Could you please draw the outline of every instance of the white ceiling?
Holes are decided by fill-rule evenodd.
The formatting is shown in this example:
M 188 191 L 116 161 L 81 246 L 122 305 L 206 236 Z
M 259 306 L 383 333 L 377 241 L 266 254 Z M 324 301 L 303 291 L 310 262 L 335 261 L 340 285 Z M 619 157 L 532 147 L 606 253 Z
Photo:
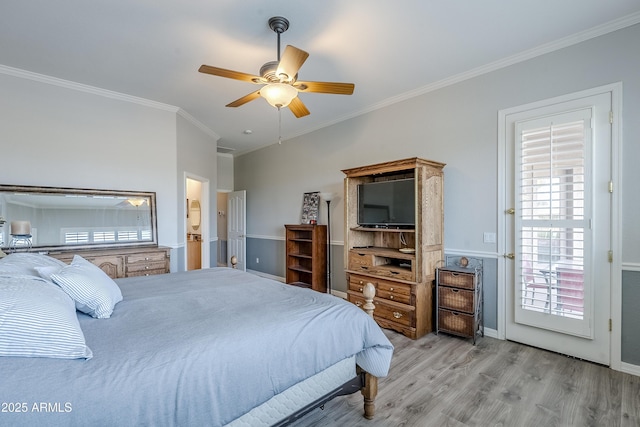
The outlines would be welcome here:
M 278 141 L 278 112 L 261 98 L 235 109 L 224 105 L 259 88 L 249 83 L 198 73 L 199 65 L 206 64 L 257 75 L 263 63 L 276 60 L 277 35 L 268 28 L 267 21 L 272 16 L 286 16 L 291 28 L 281 36 L 282 50 L 288 43 L 311 53 L 298 75 L 301 80 L 351 82 L 356 84 L 353 96 L 305 93 L 299 95 L 312 114 L 298 120 L 287 110 L 282 111 L 282 139 L 302 134 L 485 71 L 640 22 L 640 1 L 636 0 L 445 0 L 327 0 L 323 1 L 261 0 L 27 0 L 3 2 L 0 8 L 0 65 L 0 72 L 12 73 L 14 68 L 178 107 L 220 137 L 217 145 L 245 152 Z M 254 131 L 249 136 L 242 132 L 247 129 Z

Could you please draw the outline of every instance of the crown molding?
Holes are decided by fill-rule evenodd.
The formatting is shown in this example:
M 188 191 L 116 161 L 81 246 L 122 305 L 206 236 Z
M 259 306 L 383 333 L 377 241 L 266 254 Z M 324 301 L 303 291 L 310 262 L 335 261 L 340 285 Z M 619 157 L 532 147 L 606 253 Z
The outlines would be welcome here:
M 384 100 L 365 109 L 320 124 L 316 126 L 283 136 L 282 141 L 286 141 L 336 124 L 383 108 L 458 83 L 546 54 L 634 25 L 640 23 L 640 11 L 592 28 L 519 53 L 511 56 L 444 79 Z M 245 151 L 236 153 L 237 157 L 278 143 L 270 143 Z
M 54 77 L 28 71 L 0 64 L 0 74 L 3 74 L 69 89 L 87 93 L 108 98 L 136 104 L 152 108 L 175 113 L 184 118 L 210 136 L 214 138 L 216 143 L 221 137 L 206 126 L 184 110 L 175 106 L 121 93 Z
M 216 143 L 221 137 L 201 122 L 181 108 L 177 109 L 177 114 L 190 122 L 200 129 L 208 135 L 215 139 Z
M 137 104 L 161 110 L 177 113 L 179 109 L 178 107 L 158 102 L 113 91 L 99 88 L 50 76 L 45 75 L 11 67 L 0 64 L 0 73 L 3 74 L 47 84 L 53 85 L 109 98 Z

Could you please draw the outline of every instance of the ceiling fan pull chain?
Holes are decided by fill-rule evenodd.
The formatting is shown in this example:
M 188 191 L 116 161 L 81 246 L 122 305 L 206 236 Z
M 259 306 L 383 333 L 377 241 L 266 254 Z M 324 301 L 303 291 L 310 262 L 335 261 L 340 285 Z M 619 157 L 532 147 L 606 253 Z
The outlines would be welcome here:
M 278 128 L 279 126 L 278 132 L 279 136 L 278 140 L 278 144 L 281 145 L 282 141 L 281 122 L 281 107 L 277 107 L 278 111 Z

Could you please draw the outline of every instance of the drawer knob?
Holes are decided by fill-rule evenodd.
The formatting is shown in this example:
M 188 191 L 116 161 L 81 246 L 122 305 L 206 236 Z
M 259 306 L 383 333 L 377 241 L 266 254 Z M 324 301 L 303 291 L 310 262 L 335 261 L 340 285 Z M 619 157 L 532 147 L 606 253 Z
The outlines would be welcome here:
M 401 313 L 397 312 L 393 312 L 393 314 L 394 318 L 398 319 L 402 317 L 403 315 Z
M 359 282 L 360 285 L 363 285 L 364 283 L 361 279 Z
M 361 301 L 356 301 L 355 304 L 357 307 L 361 307 L 362 303 Z
M 149 261 L 150 258 L 149 257 L 145 257 L 145 261 Z
M 359 292 L 363 292 L 363 288 L 361 287 L 359 287 Z
M 391 286 L 390 291 L 394 291 L 394 288 L 392 287 Z
M 393 297 L 395 296 L 391 295 L 390 294 L 389 299 L 393 300 L 395 298 Z
M 149 266 L 146 266 L 143 268 L 148 269 L 149 269 Z

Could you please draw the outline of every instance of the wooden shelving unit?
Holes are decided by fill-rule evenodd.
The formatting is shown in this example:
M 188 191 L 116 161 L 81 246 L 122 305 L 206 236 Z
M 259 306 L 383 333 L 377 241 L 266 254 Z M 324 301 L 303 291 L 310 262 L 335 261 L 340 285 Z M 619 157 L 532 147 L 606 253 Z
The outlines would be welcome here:
M 363 287 L 367 282 L 373 283 L 376 288 L 374 317 L 380 326 L 398 331 L 411 338 L 416 339 L 434 330 L 434 284 L 437 263 L 444 259 L 443 246 L 444 229 L 443 224 L 443 163 L 417 158 L 400 160 L 344 170 L 345 208 L 345 262 L 348 285 L 348 300 L 361 307 L 364 300 L 362 293 Z M 358 225 L 358 185 L 366 182 L 397 180 L 415 178 L 415 227 L 411 229 L 401 228 L 383 228 L 363 227 Z M 415 253 L 401 252 L 414 247 Z
M 327 291 L 327 227 L 324 225 L 310 225 L 302 224 L 300 225 L 285 225 L 286 235 L 286 282 L 293 285 L 312 289 L 323 293 Z

